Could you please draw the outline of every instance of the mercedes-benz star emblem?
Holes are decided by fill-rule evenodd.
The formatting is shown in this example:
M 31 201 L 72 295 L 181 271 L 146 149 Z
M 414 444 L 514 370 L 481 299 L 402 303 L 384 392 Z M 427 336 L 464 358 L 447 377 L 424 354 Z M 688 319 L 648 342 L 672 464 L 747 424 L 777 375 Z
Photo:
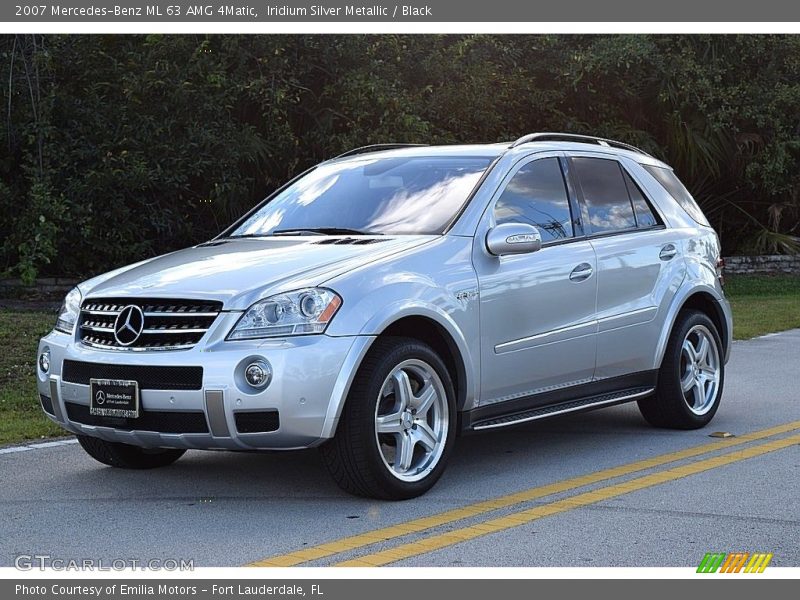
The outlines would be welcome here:
M 116 319 L 114 326 L 114 336 L 117 342 L 123 346 L 129 346 L 138 340 L 144 328 L 144 316 L 141 308 L 135 305 L 127 305 L 119 314 Z
M 96 397 L 96 402 L 99 406 L 100 405 L 104 404 L 105 400 L 105 393 L 101 390 L 97 392 Z

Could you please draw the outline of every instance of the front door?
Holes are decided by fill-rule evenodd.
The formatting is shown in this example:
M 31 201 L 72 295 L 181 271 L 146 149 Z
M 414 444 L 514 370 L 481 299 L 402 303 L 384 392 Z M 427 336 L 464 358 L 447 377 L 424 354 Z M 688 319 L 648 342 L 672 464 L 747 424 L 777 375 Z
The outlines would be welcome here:
M 481 406 L 519 399 L 573 385 L 592 381 L 595 365 L 597 323 L 595 317 L 597 286 L 595 251 L 589 241 L 583 238 L 575 202 L 568 190 L 560 157 L 552 153 L 540 153 L 530 160 L 524 160 L 513 169 L 494 197 L 477 231 L 473 254 L 480 290 L 481 374 Z M 485 245 L 486 232 L 495 225 L 508 222 L 534 224 L 542 234 L 542 250 L 528 254 L 497 257 L 490 254 Z M 530 406 L 537 405 L 533 397 Z

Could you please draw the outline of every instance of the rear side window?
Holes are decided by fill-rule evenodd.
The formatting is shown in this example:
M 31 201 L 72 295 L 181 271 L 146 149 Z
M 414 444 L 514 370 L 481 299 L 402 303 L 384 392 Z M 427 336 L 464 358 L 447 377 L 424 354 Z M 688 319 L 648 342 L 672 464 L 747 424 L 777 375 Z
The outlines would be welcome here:
M 621 168 L 617 161 L 608 159 L 575 157 L 572 160 L 588 211 L 590 225 L 592 233 L 606 233 L 636 228 L 636 219 Z
M 655 226 L 660 224 L 652 209 L 643 194 L 639 188 L 627 172 L 623 168 L 623 174 L 634 209 L 638 228 L 646 228 Z
M 710 224 L 692 196 L 671 169 L 649 165 L 642 165 L 662 186 L 694 220 L 703 225 L 710 227 Z
M 545 158 L 530 162 L 519 169 L 509 182 L 495 205 L 494 216 L 497 224 L 510 222 L 519 223 L 526 223 L 536 226 L 540 231 L 543 243 L 569 238 L 573 236 L 572 220 L 567 192 L 562 172 L 557 158 Z

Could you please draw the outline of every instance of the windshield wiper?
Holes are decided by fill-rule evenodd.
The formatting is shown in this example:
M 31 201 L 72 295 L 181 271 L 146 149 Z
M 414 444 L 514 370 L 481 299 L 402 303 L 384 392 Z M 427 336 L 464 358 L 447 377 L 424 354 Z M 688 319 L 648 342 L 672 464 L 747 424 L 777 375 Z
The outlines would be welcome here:
M 380 233 L 364 231 L 356 229 L 332 227 L 321 227 L 317 228 L 308 228 L 282 229 L 273 231 L 272 235 L 278 236 L 283 235 L 384 235 Z

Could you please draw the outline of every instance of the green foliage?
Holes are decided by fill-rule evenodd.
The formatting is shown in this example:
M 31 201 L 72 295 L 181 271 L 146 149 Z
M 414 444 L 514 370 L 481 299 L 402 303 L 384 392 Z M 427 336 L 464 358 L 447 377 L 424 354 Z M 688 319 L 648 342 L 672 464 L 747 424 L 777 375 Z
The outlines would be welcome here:
M 133 36 L 18 35 L 0 37 L 0 105 L 5 111 L 0 127 L 0 269 L 21 274 L 86 275 L 208 239 L 270 191 L 303 168 L 357 145 L 387 141 L 437 143 L 504 141 L 532 131 L 564 131 L 604 135 L 637 144 L 673 165 L 720 233 L 726 251 L 796 251 L 800 210 L 800 39 L 796 36 L 412 36 L 281 36 Z
M 36 380 L 36 354 L 39 338 L 52 329 L 56 316 L 50 313 L 27 311 L 11 311 L 0 307 L 0 347 L 4 348 L 0 356 L 0 445 L 68 434 L 44 415 L 39 402 Z

